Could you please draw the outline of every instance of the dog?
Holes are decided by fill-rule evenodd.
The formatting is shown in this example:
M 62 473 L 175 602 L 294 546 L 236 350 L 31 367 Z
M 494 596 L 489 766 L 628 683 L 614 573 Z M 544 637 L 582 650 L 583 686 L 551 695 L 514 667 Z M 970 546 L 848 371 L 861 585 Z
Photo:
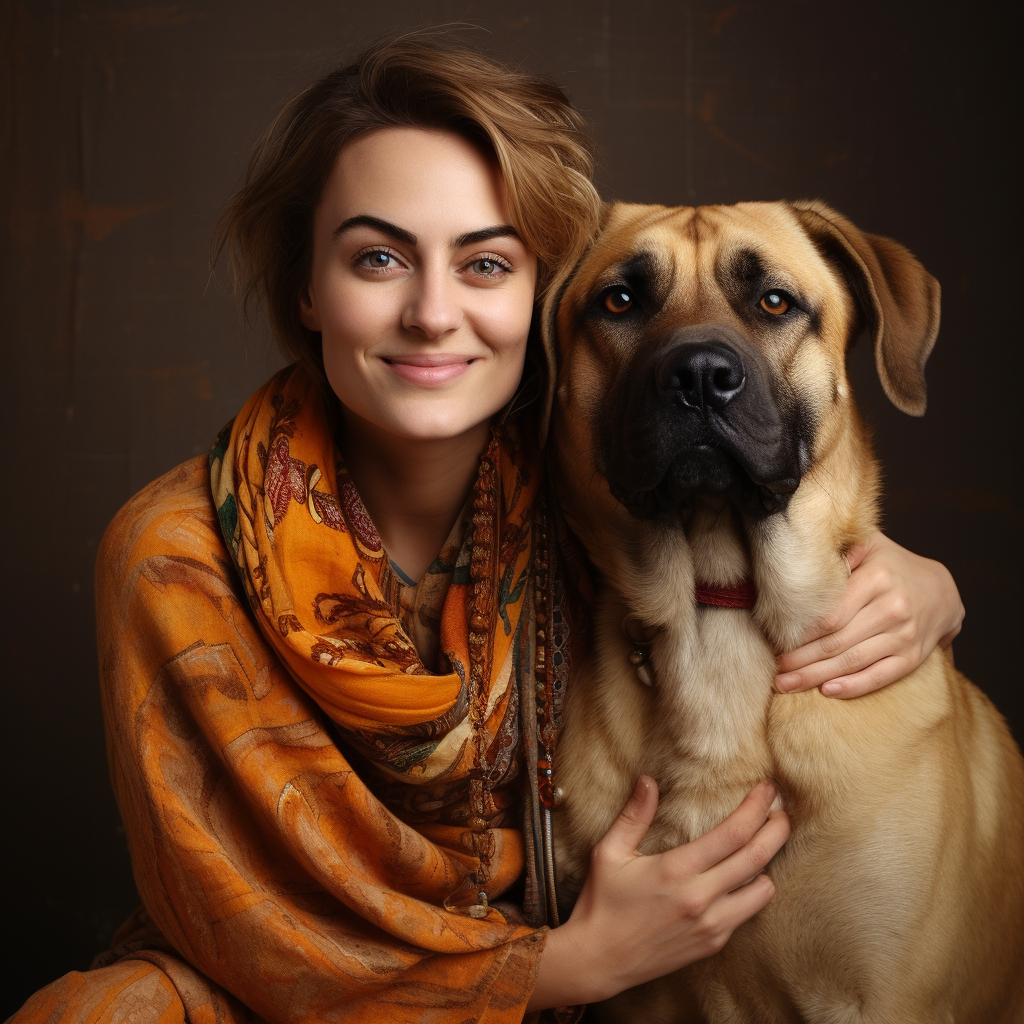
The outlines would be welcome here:
M 553 816 L 557 870 L 565 913 L 583 883 L 590 852 L 617 816 L 641 772 L 656 778 L 662 801 L 640 852 L 656 853 L 694 839 L 722 821 L 759 780 L 773 779 L 792 822 L 792 836 L 768 867 L 777 893 L 717 954 L 594 1008 L 599 1018 L 628 1022 L 876 1024 L 1024 1022 L 1024 763 L 1004 721 L 985 696 L 954 668 L 950 653 L 937 649 L 914 673 L 878 691 L 846 702 L 811 692 L 774 693 L 775 652 L 798 647 L 839 597 L 850 573 L 844 554 L 876 527 L 880 475 L 845 375 L 845 350 L 864 329 L 873 337 L 877 370 L 887 397 L 906 414 L 923 415 L 926 399 L 923 369 L 939 329 L 939 285 L 901 244 L 865 233 L 819 201 L 683 208 L 614 204 L 589 252 L 552 287 L 541 313 L 544 345 L 555 370 L 552 469 L 561 507 L 595 568 L 592 653 L 574 670 L 553 772 L 561 804 Z

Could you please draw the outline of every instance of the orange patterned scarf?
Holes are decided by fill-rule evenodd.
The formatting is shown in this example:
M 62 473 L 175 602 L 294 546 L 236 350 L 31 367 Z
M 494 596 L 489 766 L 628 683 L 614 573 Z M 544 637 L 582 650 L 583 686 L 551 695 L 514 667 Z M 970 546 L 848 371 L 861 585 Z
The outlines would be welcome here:
M 549 760 L 567 663 L 567 635 L 539 484 L 540 454 L 511 428 L 493 432 L 467 509 L 466 542 L 453 561 L 440 613 L 438 675 L 426 670 L 401 625 L 385 552 L 337 456 L 324 401 L 304 373 L 295 368 L 280 373 L 254 395 L 205 460 L 194 459 L 147 487 L 123 508 L 107 531 L 96 563 L 100 666 L 112 777 L 145 910 L 132 920 L 94 970 L 70 973 L 29 1000 L 17 1024 L 58 1019 L 74 1024 L 137 1016 L 161 1023 L 344 1020 L 364 1024 L 387 1020 L 509 1024 L 522 1019 L 543 945 L 545 912 L 553 906 L 546 804 L 550 804 Z M 496 900 L 525 870 L 524 913 Z
M 343 741 L 359 755 L 375 792 L 397 813 L 442 844 L 454 838 L 480 859 L 462 892 L 448 895 L 447 906 L 458 906 L 472 890 L 472 914 L 485 914 L 496 826 L 519 825 L 509 813 L 521 764 L 519 676 L 530 670 L 519 647 L 525 600 L 531 589 L 532 509 L 539 481 L 538 453 L 527 451 L 511 428 L 495 431 L 483 457 L 472 499 L 472 532 L 464 563 L 453 575 L 440 616 L 440 647 L 447 671 L 436 675 L 427 670 L 398 618 L 393 573 L 385 550 L 339 457 L 321 395 L 304 372 L 295 367 L 280 374 L 255 394 L 218 440 L 211 456 L 211 486 L 220 522 L 260 629 L 295 679 L 330 717 Z

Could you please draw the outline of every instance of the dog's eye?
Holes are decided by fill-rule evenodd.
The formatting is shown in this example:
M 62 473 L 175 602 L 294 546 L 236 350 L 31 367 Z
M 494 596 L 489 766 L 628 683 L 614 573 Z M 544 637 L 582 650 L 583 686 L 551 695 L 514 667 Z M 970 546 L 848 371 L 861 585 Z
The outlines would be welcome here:
M 761 298 L 760 303 L 761 308 L 769 313 L 777 315 L 785 313 L 789 309 L 791 300 L 784 292 L 774 290 L 767 293 Z
M 625 312 L 633 306 L 634 300 L 630 291 L 620 286 L 617 286 L 608 290 L 603 299 L 604 305 L 609 312 L 616 314 L 620 314 Z

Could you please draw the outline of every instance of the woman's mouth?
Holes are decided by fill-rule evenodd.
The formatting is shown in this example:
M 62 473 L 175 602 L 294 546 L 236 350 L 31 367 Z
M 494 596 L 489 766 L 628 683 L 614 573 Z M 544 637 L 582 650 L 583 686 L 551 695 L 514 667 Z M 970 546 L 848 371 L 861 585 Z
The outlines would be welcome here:
M 382 357 L 384 362 L 400 377 L 408 382 L 427 387 L 437 386 L 448 382 L 463 374 L 478 357 L 458 354 L 417 354 L 386 357 Z

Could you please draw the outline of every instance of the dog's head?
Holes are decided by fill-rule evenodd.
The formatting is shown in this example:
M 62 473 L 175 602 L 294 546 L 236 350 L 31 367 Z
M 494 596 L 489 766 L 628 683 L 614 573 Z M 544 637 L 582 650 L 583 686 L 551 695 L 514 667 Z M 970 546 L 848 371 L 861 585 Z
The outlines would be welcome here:
M 675 516 L 706 495 L 731 501 L 745 517 L 763 518 L 784 509 L 807 473 L 849 427 L 853 409 L 846 382 L 845 351 L 865 327 L 873 337 L 878 372 L 887 395 L 902 411 L 919 416 L 925 409 L 924 365 L 939 330 L 939 285 L 906 249 L 889 239 L 866 234 L 823 204 L 778 202 L 692 208 L 672 208 L 617 204 L 607 210 L 601 233 L 587 255 L 551 291 L 542 313 L 546 351 L 557 372 L 553 414 L 563 470 L 577 476 L 577 491 L 589 473 L 607 481 L 607 493 L 636 520 Z

